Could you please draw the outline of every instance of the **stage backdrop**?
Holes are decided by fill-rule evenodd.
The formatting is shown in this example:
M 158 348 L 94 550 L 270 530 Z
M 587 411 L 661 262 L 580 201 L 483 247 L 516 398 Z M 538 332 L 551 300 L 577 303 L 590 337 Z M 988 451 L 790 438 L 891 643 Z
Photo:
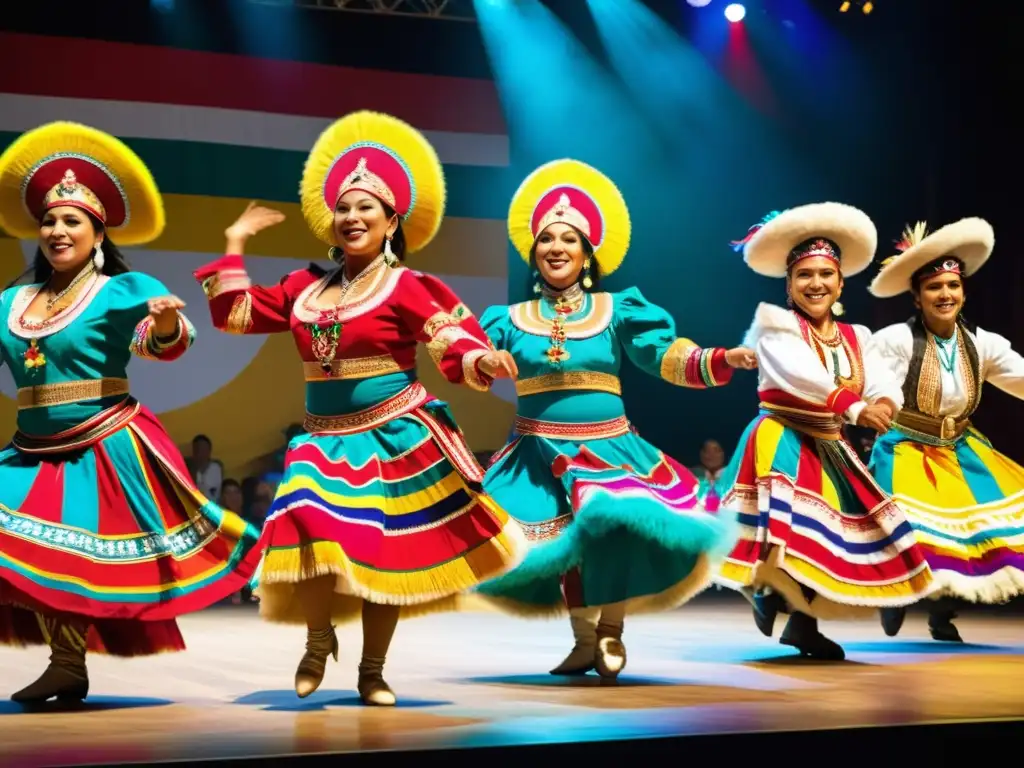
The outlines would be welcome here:
M 507 302 L 507 268 L 504 214 L 507 199 L 508 142 L 494 84 L 483 79 L 407 74 L 163 46 L 3 32 L 0 47 L 16 61 L 33 61 L 31 66 L 0 70 L 0 149 L 26 130 L 52 120 L 75 120 L 109 131 L 133 147 L 150 167 L 165 196 L 168 226 L 162 238 L 145 248 L 125 250 L 134 268 L 155 276 L 187 303 L 186 312 L 198 330 L 197 344 L 185 358 L 171 365 L 137 360 L 130 367 L 133 392 L 157 413 L 178 443 L 185 446 L 197 432 L 208 434 L 229 475 L 243 476 L 260 456 L 281 448 L 285 427 L 303 418 L 303 380 L 290 335 L 235 337 L 214 330 L 193 269 L 221 255 L 224 230 L 253 198 L 284 211 L 285 223 L 252 239 L 246 265 L 256 283 L 271 284 L 314 259 L 326 265 L 326 247 L 309 234 L 296 201 L 305 153 L 330 120 L 356 108 L 373 108 L 399 116 L 425 131 L 445 164 L 448 186 L 447 214 L 439 236 L 429 248 L 411 258 L 410 265 L 440 275 L 477 314 L 490 304 Z M 513 416 L 514 390 L 499 386 L 496 397 L 447 384 L 424 354 L 419 364 L 422 378 L 432 392 L 449 401 L 475 450 L 495 449 L 503 443 Z M 0 279 L 5 284 L 30 264 L 36 244 L 0 238 Z M 0 434 L 10 434 L 15 425 L 14 386 L 8 370 L 0 370 Z

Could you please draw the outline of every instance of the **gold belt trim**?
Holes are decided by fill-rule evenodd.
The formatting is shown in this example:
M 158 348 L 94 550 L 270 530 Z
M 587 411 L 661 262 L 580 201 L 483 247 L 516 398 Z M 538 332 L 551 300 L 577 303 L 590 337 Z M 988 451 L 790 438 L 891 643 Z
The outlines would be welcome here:
M 631 429 L 630 421 L 624 416 L 605 421 L 574 423 L 552 422 L 530 419 L 523 417 L 516 417 L 514 424 L 514 429 L 518 434 L 567 440 L 580 441 L 611 438 L 627 434 Z
M 21 388 L 17 392 L 17 401 L 19 410 L 62 405 L 83 401 L 119 395 L 127 395 L 129 391 L 129 380 L 120 378 L 104 378 L 95 380 L 71 381 L 52 384 L 45 384 Z
M 308 433 L 334 433 L 349 434 L 367 431 L 376 428 L 393 419 L 417 408 L 429 400 L 430 396 L 419 381 L 407 387 L 393 397 L 373 407 L 350 414 L 334 416 L 320 416 L 307 413 L 303 425 Z
M 381 355 L 372 357 L 332 360 L 329 373 L 317 362 L 303 362 L 305 381 L 313 381 L 357 379 L 370 378 L 414 369 L 414 365 L 405 367 L 401 366 L 389 355 Z
M 125 400 L 110 407 L 77 426 L 53 435 L 32 435 L 18 430 L 11 441 L 20 452 L 36 454 L 56 454 L 85 449 L 91 446 L 129 424 L 141 410 L 141 404 L 130 397 Z
M 606 392 L 617 395 L 622 395 L 620 378 L 614 375 L 605 373 L 585 371 L 572 371 L 549 374 L 520 380 L 516 382 L 516 391 L 518 396 L 527 396 L 547 392 L 567 390 L 585 390 Z
M 941 417 L 933 417 L 913 411 L 901 411 L 893 422 L 895 426 L 912 437 L 920 436 L 944 442 L 954 442 L 967 430 L 971 423 L 969 418 L 957 419 L 951 416 Z
M 760 405 L 761 409 L 768 412 L 786 426 L 815 438 L 825 440 L 838 440 L 842 438 L 842 418 L 830 412 L 825 413 L 773 404 L 761 401 Z

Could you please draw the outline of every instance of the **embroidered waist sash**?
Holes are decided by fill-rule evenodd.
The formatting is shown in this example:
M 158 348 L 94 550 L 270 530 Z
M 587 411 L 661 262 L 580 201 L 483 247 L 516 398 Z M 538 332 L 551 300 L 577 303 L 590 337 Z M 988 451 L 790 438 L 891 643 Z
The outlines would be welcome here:
M 514 423 L 514 431 L 520 435 L 526 435 L 573 441 L 582 441 L 611 438 L 626 434 L 631 431 L 631 425 L 628 419 L 624 416 L 600 422 L 587 422 L 575 423 L 543 421 L 517 416 Z
M 420 382 L 415 382 L 402 390 L 397 394 L 378 404 L 366 409 L 348 414 L 333 416 L 323 416 L 307 413 L 303 425 L 307 432 L 314 433 L 345 434 L 353 434 L 374 429 L 393 419 L 411 412 L 433 399 Z
M 64 405 L 84 401 L 129 394 L 129 380 L 122 378 L 101 378 L 103 379 L 71 381 L 18 388 L 17 400 L 18 410 Z
M 53 435 L 32 435 L 19 430 L 15 434 L 12 441 L 16 449 L 25 453 L 36 454 L 56 454 L 86 449 L 128 425 L 140 411 L 142 405 L 132 397 L 127 397 L 125 400 L 100 412 L 81 424 Z
M 843 421 L 841 417 L 825 407 L 801 400 L 786 393 L 775 390 L 762 390 L 759 394 L 761 399 L 759 405 L 762 414 L 770 415 L 787 427 L 820 440 L 841 440 Z
M 911 438 L 923 443 L 945 446 L 955 443 L 969 427 L 971 423 L 968 417 L 956 418 L 952 416 L 940 417 L 935 417 L 911 410 L 902 410 L 893 421 L 893 426 Z
M 373 357 L 341 359 L 334 359 L 327 369 L 318 362 L 303 362 L 304 377 L 306 381 L 318 381 L 364 379 L 415 369 L 415 363 L 408 365 L 401 365 L 389 355 L 382 355 Z
M 621 396 L 622 392 L 621 383 L 619 377 L 606 373 L 587 371 L 568 371 L 521 379 L 516 382 L 516 391 L 518 396 L 523 397 L 547 392 L 573 390 L 578 391 L 599 391 Z

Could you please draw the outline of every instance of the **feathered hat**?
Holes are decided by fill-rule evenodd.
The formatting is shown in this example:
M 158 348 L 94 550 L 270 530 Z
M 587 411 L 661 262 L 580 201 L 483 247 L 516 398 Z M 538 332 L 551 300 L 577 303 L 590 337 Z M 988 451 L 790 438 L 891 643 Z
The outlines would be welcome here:
M 926 265 L 936 261 L 933 274 L 952 273 L 970 276 L 979 270 L 989 258 L 994 247 L 994 230 L 988 222 L 981 218 L 971 217 L 947 225 L 928 235 L 925 221 L 906 227 L 902 237 L 895 246 L 898 253 L 884 260 L 881 269 L 868 288 L 875 297 L 884 298 L 896 296 L 912 289 L 911 281 L 913 274 Z
M 443 168 L 435 150 L 421 133 L 406 123 L 392 116 L 371 111 L 357 111 L 332 123 L 318 138 L 306 161 L 300 187 L 301 209 L 308 225 L 315 236 L 329 245 L 338 245 L 334 230 L 334 212 L 338 199 L 347 192 L 357 189 L 369 193 L 391 207 L 401 218 L 408 253 L 415 252 L 426 246 L 436 235 L 442 221 L 446 199 L 446 190 Z
M 553 223 L 559 222 L 571 225 L 581 232 L 591 245 L 602 276 L 610 274 L 620 266 L 628 250 L 631 233 L 631 224 L 628 208 L 619 190 L 609 178 L 591 166 L 573 159 L 560 159 L 540 166 L 523 181 L 511 200 L 508 216 L 508 230 L 511 241 L 524 260 L 528 262 L 533 244 L 542 231 Z
M 794 207 L 781 212 L 773 211 L 749 229 L 745 238 L 731 243 L 734 249 L 743 252 L 745 262 L 754 272 L 771 277 L 785 277 L 793 263 L 804 258 L 822 256 L 833 259 L 844 276 L 852 276 L 864 270 L 872 261 L 877 245 L 877 230 L 870 218 L 857 208 L 841 203 L 825 202 Z M 793 255 L 794 248 L 804 243 L 808 243 L 800 253 Z
M 68 205 L 88 212 L 101 222 L 120 245 L 140 245 L 156 239 L 165 227 L 165 214 L 161 195 L 151 174 L 140 158 L 120 140 L 95 128 L 71 122 L 53 122 L 26 132 L 11 144 L 0 158 L 0 227 L 18 239 L 32 239 L 38 237 L 40 221 L 47 210 Z

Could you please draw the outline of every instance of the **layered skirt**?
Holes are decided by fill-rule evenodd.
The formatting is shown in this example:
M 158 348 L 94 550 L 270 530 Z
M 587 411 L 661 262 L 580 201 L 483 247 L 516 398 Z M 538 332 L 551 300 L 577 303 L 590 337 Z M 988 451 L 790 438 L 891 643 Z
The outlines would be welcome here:
M 428 397 L 418 383 L 398 396 L 364 412 L 336 417 L 307 417 L 307 434 L 294 438 L 287 449 L 284 475 L 261 536 L 262 561 L 258 589 L 261 614 L 266 620 L 288 623 L 306 623 L 295 587 L 301 581 L 329 574 L 336 579 L 331 614 L 337 624 L 359 617 L 363 601 L 401 606 L 403 617 L 459 608 L 459 594 L 515 565 L 525 548 L 521 532 L 507 514 L 480 488 L 484 472 L 468 448 L 446 404 Z
M 716 563 L 733 546 L 734 528 L 731 516 L 707 514 L 697 499 L 698 482 L 690 471 L 633 433 L 624 417 L 599 424 L 555 424 L 519 418 L 514 439 L 493 458 L 483 484 L 488 493 L 518 520 L 531 544 L 525 560 L 516 569 L 481 586 L 476 595 L 504 612 L 525 616 L 557 616 L 571 609 L 625 602 L 626 613 L 652 612 L 677 607 L 708 586 Z
M 746 428 L 722 481 L 727 490 L 721 504 L 738 515 L 739 539 L 715 580 L 750 597 L 754 590 L 767 587 L 782 594 L 793 610 L 823 619 L 870 617 L 878 608 L 907 606 L 925 597 L 937 588 L 921 547 L 917 545 L 913 529 L 903 512 L 882 490 L 845 440 L 812 437 L 764 411 Z
M 195 486 L 179 452 L 154 415 L 131 398 L 102 412 L 77 428 L 43 439 L 19 433 L 12 444 L 0 451 L 0 643 L 15 645 L 45 644 L 54 619 L 66 618 L 89 624 L 88 649 L 125 657 L 185 649 L 174 617 L 205 608 L 239 591 L 252 576 L 258 561 L 258 529 L 207 499 Z
M 935 445 L 917 441 L 895 428 L 876 440 L 870 466 L 876 480 L 904 510 L 941 590 L 936 596 L 950 596 L 976 602 L 1000 603 L 1024 592 L 1024 468 L 994 449 L 988 439 L 971 427 L 951 444 Z

